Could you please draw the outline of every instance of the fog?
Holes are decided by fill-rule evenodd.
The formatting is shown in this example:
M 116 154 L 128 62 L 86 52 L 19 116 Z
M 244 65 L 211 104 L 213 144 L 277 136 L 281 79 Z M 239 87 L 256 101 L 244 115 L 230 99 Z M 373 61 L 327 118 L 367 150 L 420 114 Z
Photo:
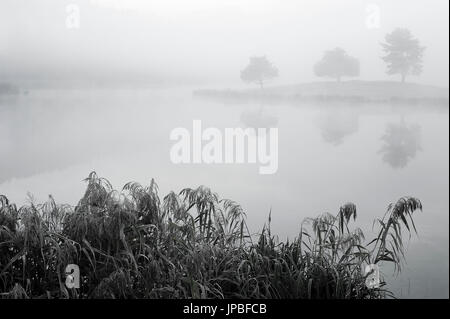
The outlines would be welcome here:
M 324 51 L 336 47 L 342 47 L 361 61 L 361 79 L 384 80 L 393 78 L 386 75 L 379 43 L 384 40 L 384 35 L 397 27 L 407 27 L 427 48 L 424 60 L 426 66 L 421 77 L 413 80 L 423 83 L 448 87 L 448 58 L 449 50 L 448 1 L 439 0 L 423 1 L 400 0 L 358 1 L 349 0 L 339 1 L 312 0 L 306 1 L 246 0 L 217 1 L 203 0 L 188 1 L 178 0 L 145 1 L 105 0 L 50 1 L 1 0 L 0 21 L 0 79 L 11 79 L 32 85 L 39 85 L 46 81 L 61 85 L 86 85 L 139 83 L 145 85 L 228 84 L 233 87 L 242 85 L 237 75 L 247 62 L 249 55 L 267 55 L 281 71 L 276 84 L 300 83 L 316 80 L 312 68 Z M 74 16 L 80 18 L 74 24 L 70 22 Z M 378 12 L 379 18 L 370 20 Z
M 336 213 L 343 203 L 352 202 L 357 205 L 359 226 L 370 233 L 373 220 L 382 217 L 388 204 L 404 196 L 415 196 L 423 202 L 424 210 L 415 219 L 420 237 L 413 236 L 407 252 L 408 266 L 390 287 L 401 297 L 429 297 L 448 298 L 449 140 L 448 100 L 449 64 L 449 3 L 445 0 L 380 0 L 374 1 L 336 0 L 222 0 L 163 0 L 159 1 L 93 0 L 50 1 L 0 0 L 0 193 L 19 206 L 27 202 L 27 192 L 43 202 L 51 193 L 58 203 L 76 204 L 87 186 L 81 181 L 93 170 L 110 181 L 117 190 L 131 180 L 146 185 L 154 177 L 162 195 L 188 187 L 207 186 L 224 198 L 232 199 L 241 204 L 247 215 L 249 227 L 255 232 L 261 229 L 272 211 L 272 230 L 282 239 L 297 237 L 302 220 L 325 212 Z M 227 128 L 278 128 L 278 171 L 269 175 L 258 175 L 258 164 L 174 164 L 169 155 L 173 144 L 169 137 L 174 128 L 192 130 L 193 120 L 201 120 L 203 126 L 223 131 Z M 403 74 L 383 61 L 385 36 L 398 28 L 407 28 L 421 45 L 412 45 L 412 63 L 417 74 Z M 267 78 L 253 78 L 252 56 L 266 68 Z M 405 57 L 394 52 L 391 62 Z M 315 66 L 320 61 L 322 69 L 318 73 Z M 352 69 L 342 71 L 342 64 Z M 423 68 L 420 72 L 423 45 Z

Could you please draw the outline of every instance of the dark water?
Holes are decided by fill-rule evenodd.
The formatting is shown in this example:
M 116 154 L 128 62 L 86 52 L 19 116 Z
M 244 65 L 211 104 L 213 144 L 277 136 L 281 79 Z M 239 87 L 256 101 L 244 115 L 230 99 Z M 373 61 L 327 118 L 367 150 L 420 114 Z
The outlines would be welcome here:
M 82 194 L 85 186 L 81 180 L 92 170 L 107 178 L 119 189 L 131 179 L 146 184 L 154 176 L 163 195 L 171 190 L 207 185 L 223 197 L 232 199 L 242 204 L 247 213 L 251 230 L 256 231 L 264 224 L 271 208 L 273 231 L 282 238 L 296 236 L 302 219 L 325 212 L 336 213 L 342 203 L 352 201 L 358 208 L 358 225 L 370 232 L 373 219 L 383 216 L 388 204 L 405 195 L 418 197 L 423 203 L 425 212 L 415 215 L 420 238 L 413 236 L 408 246 L 406 271 L 389 281 L 399 297 L 449 297 L 448 265 L 449 239 L 449 125 L 448 110 L 425 105 L 418 107 L 383 105 L 287 105 L 227 104 L 192 97 L 190 90 L 42 91 L 0 100 L 0 192 L 18 204 L 23 204 L 28 191 L 38 200 L 45 200 L 50 193 L 60 202 L 75 204 Z M 170 161 L 169 152 L 173 142 L 169 140 L 170 131 L 177 126 L 192 130 L 193 119 L 201 119 L 204 126 L 222 129 L 226 127 L 276 125 L 279 130 L 279 170 L 274 175 L 259 175 L 257 165 L 250 164 L 220 165 L 191 164 L 175 165 Z M 388 269 L 383 269 L 386 277 L 390 277 Z

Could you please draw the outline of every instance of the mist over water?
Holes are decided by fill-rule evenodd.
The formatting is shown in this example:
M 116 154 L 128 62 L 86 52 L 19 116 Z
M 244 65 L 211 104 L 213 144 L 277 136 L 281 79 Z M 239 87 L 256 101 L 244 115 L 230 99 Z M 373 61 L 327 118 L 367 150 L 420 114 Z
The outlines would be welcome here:
M 239 202 L 247 212 L 249 225 L 254 232 L 265 223 L 271 209 L 273 231 L 282 238 L 297 236 L 302 219 L 325 212 L 336 213 L 341 205 L 350 200 L 357 205 L 359 223 L 370 232 L 373 219 L 383 215 L 388 203 L 408 194 L 420 198 L 424 205 L 424 212 L 416 215 L 420 240 L 413 239 L 409 247 L 410 273 L 406 270 L 395 282 L 401 286 L 403 296 L 418 297 L 441 297 L 449 294 L 443 278 L 448 278 L 448 244 L 448 133 L 448 112 L 442 109 L 414 110 L 402 107 L 360 105 L 352 106 L 312 106 L 272 105 L 263 107 L 265 114 L 278 119 L 279 139 L 279 171 L 273 175 L 259 175 L 257 166 L 250 164 L 195 164 L 175 165 L 169 161 L 170 142 L 169 135 L 173 127 L 192 128 L 192 119 L 201 119 L 204 127 L 247 127 L 241 120 L 242 113 L 252 114 L 261 107 L 251 104 L 231 105 L 193 98 L 189 90 L 169 90 L 37 91 L 9 103 L 12 107 L 1 111 L 2 145 L 3 155 L 1 159 L 2 177 L 0 188 L 14 203 L 25 203 L 27 191 L 40 201 L 44 201 L 50 193 L 60 202 L 75 205 L 84 192 L 85 184 L 81 181 L 92 170 L 109 179 L 118 190 L 131 179 L 146 185 L 154 177 L 163 196 L 172 190 L 177 192 L 186 187 L 209 186 L 221 196 Z M 436 260 L 443 262 L 437 266 Z
M 73 1 L 80 11 L 79 28 L 66 28 L 67 3 L 3 1 L 0 16 L 0 83 L 12 83 L 22 89 L 19 95 L 0 95 L 0 192 L 19 205 L 27 202 L 27 193 L 44 202 L 50 193 L 60 203 L 77 204 L 85 189 L 84 179 L 93 169 L 120 190 L 126 182 L 136 181 L 146 185 L 154 177 L 162 195 L 188 187 L 207 186 L 224 198 L 232 199 L 241 204 L 247 214 L 251 231 L 260 230 L 272 211 L 272 230 L 282 239 L 297 237 L 302 219 L 326 212 L 336 214 L 343 203 L 354 202 L 358 210 L 358 225 L 370 232 L 373 220 L 383 216 L 388 204 L 403 196 L 414 196 L 422 201 L 425 210 L 415 216 L 419 237 L 413 235 L 407 249 L 407 265 L 400 276 L 389 282 L 399 297 L 448 298 L 449 206 L 449 128 L 448 105 L 355 102 L 350 103 L 331 101 L 327 103 L 228 99 L 209 99 L 196 96 L 192 91 L 200 89 L 255 88 L 240 81 L 239 72 L 253 55 L 267 55 L 280 71 L 280 76 L 269 83 L 267 88 L 278 86 L 279 93 L 292 89 L 286 85 L 317 81 L 312 68 L 327 48 L 342 47 L 361 60 L 361 73 L 357 80 L 399 81 L 398 76 L 387 76 L 379 43 L 396 27 L 408 27 L 427 48 L 424 60 L 424 73 L 419 77 L 411 76 L 411 82 L 437 87 L 448 98 L 448 1 L 375 1 L 381 10 L 380 27 L 369 29 L 366 24 L 368 1 L 301 1 L 225 1 L 214 4 L 209 1 L 194 1 L 190 7 L 179 1 L 151 2 L 93 1 Z M 279 131 L 279 169 L 274 175 L 260 175 L 255 164 L 173 164 L 170 160 L 170 131 L 178 126 L 192 130 L 193 120 L 201 120 L 204 126 L 223 130 L 228 127 L 277 127 Z M 312 84 L 303 88 L 299 95 L 315 92 Z

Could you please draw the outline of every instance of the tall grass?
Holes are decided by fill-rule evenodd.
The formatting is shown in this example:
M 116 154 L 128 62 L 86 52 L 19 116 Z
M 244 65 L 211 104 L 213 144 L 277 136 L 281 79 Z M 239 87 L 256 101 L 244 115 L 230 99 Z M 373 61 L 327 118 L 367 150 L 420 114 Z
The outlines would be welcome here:
M 309 298 L 380 298 L 392 296 L 383 282 L 380 288 L 370 289 L 366 287 L 364 269 L 367 264 L 393 263 L 400 272 L 404 253 L 402 231 L 415 229 L 412 213 L 423 208 L 416 198 L 404 198 L 389 206 L 383 218 L 376 220 L 374 239 L 366 240 L 362 231 L 352 226 L 357 216 L 355 204 L 344 204 L 336 215 L 325 214 L 302 222 L 298 237 L 291 241 L 281 242 L 271 233 L 270 216 L 268 222 L 256 236 L 250 233 L 245 222 L 245 213 L 237 203 L 222 199 L 206 187 L 184 189 L 178 194 L 171 192 L 161 200 L 156 183 L 152 180 L 149 186 L 145 187 L 137 183 L 127 183 L 120 192 L 114 190 L 110 183 L 93 172 L 86 178 L 87 188 L 83 196 L 75 207 L 57 204 L 51 196 L 45 204 L 38 204 L 31 198 L 28 205 L 18 208 L 4 196 L 0 196 L 0 296 L 4 298 Z M 71 263 L 79 264 L 81 276 L 81 288 L 68 290 L 64 284 L 64 268 Z

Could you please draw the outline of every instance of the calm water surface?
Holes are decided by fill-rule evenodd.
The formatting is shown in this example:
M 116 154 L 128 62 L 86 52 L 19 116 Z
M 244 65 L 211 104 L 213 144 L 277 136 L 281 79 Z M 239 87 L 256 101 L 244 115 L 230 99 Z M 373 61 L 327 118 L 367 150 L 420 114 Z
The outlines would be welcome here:
M 415 215 L 420 238 L 413 236 L 408 246 L 407 263 L 404 273 L 388 280 L 399 297 L 449 297 L 449 195 L 449 125 L 448 108 L 424 106 L 414 108 L 386 105 L 263 105 L 256 103 L 225 103 L 193 97 L 189 89 L 133 90 L 35 91 L 13 98 L 0 98 L 0 192 L 18 204 L 25 203 L 28 191 L 39 201 L 44 201 L 50 193 L 61 203 L 75 204 L 82 195 L 85 186 L 82 180 L 93 170 L 110 180 L 117 189 L 132 180 L 145 184 L 155 177 L 163 196 L 171 190 L 207 185 L 221 196 L 239 202 L 247 212 L 249 225 L 252 231 L 260 230 L 272 209 L 272 229 L 282 239 L 296 236 L 302 219 L 325 212 L 336 213 L 341 205 L 349 201 L 354 202 L 358 209 L 358 226 L 370 232 L 373 219 L 383 216 L 388 204 L 405 195 L 416 196 L 423 202 L 425 212 Z M 171 164 L 169 151 L 173 143 L 168 136 L 174 127 L 192 128 L 193 119 L 201 119 L 204 127 L 225 127 L 276 125 L 279 130 L 279 169 L 275 175 L 258 175 L 258 165 L 241 164 L 231 165 Z

